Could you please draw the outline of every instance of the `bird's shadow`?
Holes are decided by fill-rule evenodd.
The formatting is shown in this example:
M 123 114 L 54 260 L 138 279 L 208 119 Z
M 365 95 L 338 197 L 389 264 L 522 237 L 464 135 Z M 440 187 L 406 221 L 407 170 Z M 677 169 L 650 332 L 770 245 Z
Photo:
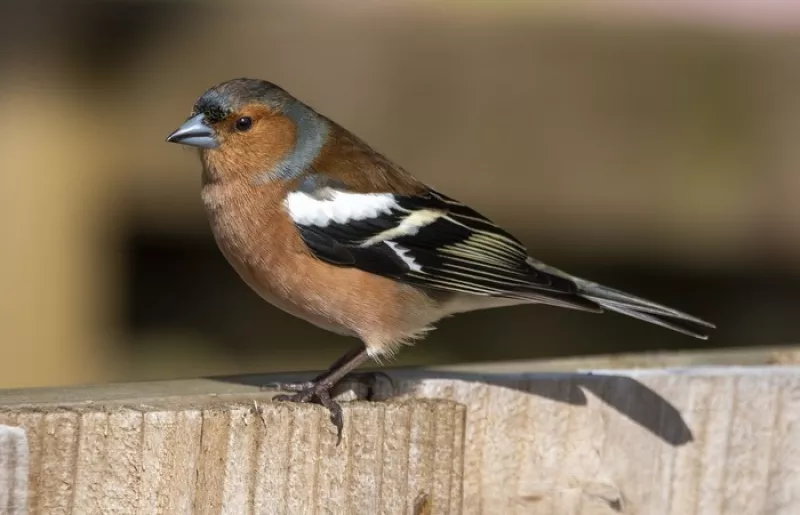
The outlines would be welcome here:
M 693 441 L 693 434 L 678 409 L 651 388 L 631 377 L 623 375 L 580 373 L 544 373 L 500 374 L 436 371 L 402 371 L 384 373 L 359 373 L 360 381 L 369 384 L 369 399 L 382 400 L 401 395 L 413 395 L 419 380 L 454 380 L 479 383 L 509 389 L 575 406 L 588 406 L 588 391 L 605 404 L 672 446 L 681 446 Z M 210 379 L 244 385 L 261 387 L 267 384 L 278 382 L 292 382 L 309 379 L 305 374 L 255 374 L 235 376 L 215 377 Z M 378 381 L 375 376 L 386 377 L 389 381 Z

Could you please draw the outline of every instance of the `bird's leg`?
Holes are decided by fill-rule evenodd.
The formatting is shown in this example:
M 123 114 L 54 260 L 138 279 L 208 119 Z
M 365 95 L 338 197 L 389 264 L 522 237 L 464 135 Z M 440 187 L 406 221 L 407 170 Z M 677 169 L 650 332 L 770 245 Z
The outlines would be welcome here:
M 326 371 L 309 381 L 298 383 L 276 383 L 268 385 L 269 387 L 285 391 L 300 392 L 308 390 L 324 379 L 338 369 L 344 366 L 353 359 L 358 359 L 357 363 L 347 370 L 349 372 L 358 366 L 367 356 L 359 357 L 362 353 L 366 354 L 366 347 L 363 345 L 351 349 L 346 353 L 337 359 Z
M 312 402 L 320 404 L 329 410 L 331 414 L 331 421 L 337 429 L 337 446 L 340 442 L 343 428 L 343 413 L 340 405 L 331 398 L 330 391 L 341 379 L 357 367 L 368 357 L 367 348 L 363 344 L 349 351 L 335 362 L 327 371 L 308 382 L 296 384 L 279 384 L 273 385 L 278 389 L 297 392 L 292 395 L 277 395 L 272 400 L 295 402 Z

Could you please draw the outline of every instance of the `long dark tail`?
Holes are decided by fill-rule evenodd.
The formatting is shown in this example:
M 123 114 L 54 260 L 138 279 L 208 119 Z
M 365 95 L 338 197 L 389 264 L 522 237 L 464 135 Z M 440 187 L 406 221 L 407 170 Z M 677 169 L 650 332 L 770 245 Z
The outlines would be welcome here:
M 621 291 L 579 279 L 574 279 L 579 288 L 581 296 L 599 305 L 603 308 L 667 328 L 701 339 L 707 339 L 709 329 L 715 329 L 716 325 L 679 311 L 635 296 Z
M 556 268 L 529 257 L 528 264 L 536 269 L 571 280 L 577 287 L 579 297 L 587 301 L 586 305 L 573 302 L 560 304 L 566 307 L 591 311 L 601 311 L 591 309 L 594 304 L 605 310 L 612 311 L 667 328 L 700 339 L 707 339 L 709 330 L 717 328 L 714 324 L 660 304 L 574 276 Z

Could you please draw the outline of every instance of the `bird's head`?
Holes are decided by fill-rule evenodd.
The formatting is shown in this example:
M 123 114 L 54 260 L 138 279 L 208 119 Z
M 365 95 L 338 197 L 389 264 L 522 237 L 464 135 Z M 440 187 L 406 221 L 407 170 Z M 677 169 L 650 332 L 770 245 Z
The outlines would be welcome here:
M 233 175 L 254 178 L 288 174 L 300 165 L 304 167 L 311 163 L 299 163 L 296 155 L 302 146 L 307 159 L 309 150 L 319 153 L 327 133 L 327 126 L 322 117 L 278 86 L 267 81 L 241 78 L 220 83 L 207 90 L 196 102 L 188 119 L 167 137 L 167 141 L 199 148 L 205 165 L 217 179 L 225 179 Z

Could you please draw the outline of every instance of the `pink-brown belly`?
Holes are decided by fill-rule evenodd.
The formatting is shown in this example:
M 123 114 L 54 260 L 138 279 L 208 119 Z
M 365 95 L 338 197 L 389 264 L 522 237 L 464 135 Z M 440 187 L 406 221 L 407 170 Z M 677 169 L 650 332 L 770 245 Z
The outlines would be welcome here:
M 324 329 L 337 333 L 361 338 L 375 355 L 390 352 L 402 341 L 420 334 L 443 315 L 437 303 L 425 293 L 415 288 L 353 268 L 330 265 L 314 257 L 305 245 L 291 221 L 279 205 L 271 210 L 263 208 L 263 202 L 257 205 L 238 202 L 226 202 L 209 205 L 208 195 L 204 195 L 212 230 L 220 250 L 242 279 L 262 298 L 280 309 Z
M 227 260 L 244 282 L 262 298 L 274 306 L 292 315 L 302 319 L 319 327 L 341 335 L 356 336 L 351 330 L 319 313 L 309 310 L 305 307 L 297 304 L 291 292 L 299 286 L 293 283 L 299 278 L 285 278 L 286 274 L 276 270 L 269 270 L 266 265 L 271 260 L 264 260 L 262 256 L 254 255 L 252 251 L 242 249 L 232 245 L 227 237 L 219 235 L 215 231 L 215 238 L 220 250 Z

